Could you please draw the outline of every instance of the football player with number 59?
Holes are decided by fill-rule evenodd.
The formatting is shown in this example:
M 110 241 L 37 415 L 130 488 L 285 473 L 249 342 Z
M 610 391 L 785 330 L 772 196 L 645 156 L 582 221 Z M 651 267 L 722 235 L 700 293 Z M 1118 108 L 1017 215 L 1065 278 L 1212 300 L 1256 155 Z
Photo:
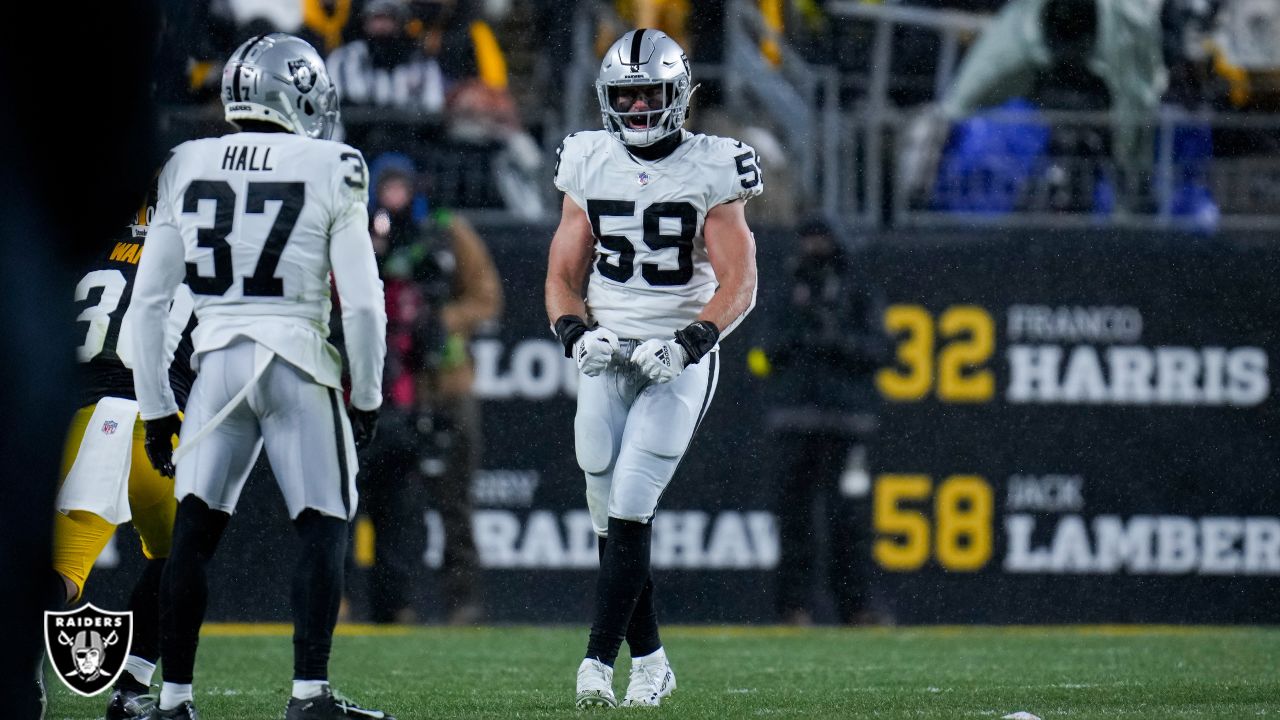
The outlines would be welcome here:
M 687 57 L 679 45 L 661 31 L 640 28 L 625 34 L 605 54 L 596 86 L 605 129 L 570 134 L 559 150 L 554 184 L 565 193 L 560 223 L 552 239 L 545 290 L 547 315 L 568 357 L 574 358 L 581 372 L 575 427 L 576 458 L 585 475 L 587 503 L 600 544 L 601 561 L 590 640 L 577 676 L 577 706 L 617 706 L 612 686 L 613 665 L 624 638 L 634 661 L 623 706 L 656 706 L 675 689 L 675 678 L 659 637 L 650 567 L 651 519 L 710 402 L 718 380 L 718 342 L 736 327 L 754 305 L 756 288 L 755 245 L 744 215 L 745 201 L 764 189 L 754 149 L 731 139 L 690 133 L 682 128 L 693 90 Z

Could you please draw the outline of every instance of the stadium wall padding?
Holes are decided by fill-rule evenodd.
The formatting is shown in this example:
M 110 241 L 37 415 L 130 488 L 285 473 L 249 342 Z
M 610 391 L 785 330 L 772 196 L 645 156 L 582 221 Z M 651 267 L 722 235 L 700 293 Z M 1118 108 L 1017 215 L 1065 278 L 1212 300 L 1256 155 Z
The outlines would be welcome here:
M 895 362 L 877 373 L 879 429 L 868 440 L 866 483 L 851 482 L 872 580 L 872 603 L 905 623 L 1164 622 L 1280 623 L 1280 442 L 1271 357 L 1280 352 L 1279 246 L 1263 235 L 1192 236 L 1091 230 L 1053 231 L 900 232 L 867 239 L 856 255 L 889 299 L 885 319 L 894 335 Z M 572 446 L 574 370 L 548 331 L 541 300 L 549 227 L 482 227 L 503 278 L 507 309 L 499 329 L 474 344 L 486 439 L 481 472 L 475 483 L 474 533 L 483 563 L 487 617 L 494 621 L 587 623 L 597 555 Z M 781 265 L 794 237 L 786 230 L 759 231 L 760 297 L 755 313 L 722 346 L 722 375 L 712 407 L 655 518 L 654 563 L 665 622 L 773 622 L 773 570 L 779 559 L 769 438 L 762 427 L 769 383 L 747 373 L 746 352 L 765 331 L 787 287 Z M 211 571 L 210 619 L 285 620 L 294 553 L 292 529 L 267 471 L 255 471 Z M 133 533 L 122 529 L 91 579 L 88 597 L 103 607 L 122 608 L 141 559 Z M 442 615 L 435 573 L 443 542 L 437 518 L 429 513 L 419 611 L 425 619 Z M 348 578 L 357 617 L 362 604 L 365 571 L 352 562 Z M 830 602 L 818 599 L 819 617 L 829 617 Z

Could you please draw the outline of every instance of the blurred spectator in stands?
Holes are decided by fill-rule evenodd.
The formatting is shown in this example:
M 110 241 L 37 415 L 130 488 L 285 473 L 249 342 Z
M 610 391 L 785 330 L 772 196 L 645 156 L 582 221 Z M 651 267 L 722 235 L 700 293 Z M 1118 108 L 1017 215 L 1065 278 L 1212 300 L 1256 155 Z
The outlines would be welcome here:
M 238 29 L 237 38 L 269 32 L 284 32 L 298 36 L 310 43 L 325 56 L 359 33 L 359 24 L 351 21 L 359 17 L 360 0 L 221 0 L 214 3 L 191 3 L 192 5 L 209 4 L 220 14 L 231 20 Z
M 1280 4 L 1274 0 L 1218 0 L 1217 23 L 1206 45 L 1211 52 L 1213 69 L 1227 86 L 1227 99 L 1231 108 L 1274 112 L 1280 108 Z
M 876 425 L 877 400 L 871 374 L 888 357 L 888 341 L 880 330 L 884 302 L 877 288 L 861 273 L 831 224 L 820 216 L 802 222 L 794 254 L 786 261 L 789 298 L 762 345 L 748 354 L 749 370 L 768 381 L 767 393 L 772 399 L 766 412 L 766 427 L 772 435 L 778 474 L 776 483 L 781 552 L 776 579 L 776 608 L 780 621 L 805 625 L 813 620 L 813 588 L 815 569 L 825 566 L 838 620 L 852 625 L 883 621 L 867 604 L 870 554 L 868 544 L 870 482 L 866 462 L 866 442 Z M 814 538 L 825 534 L 826 563 L 818 559 L 822 549 Z
M 329 56 L 327 62 L 345 104 L 389 106 L 440 114 L 460 93 L 466 96 L 462 103 L 466 111 L 502 126 L 518 126 L 513 103 L 506 94 L 507 80 L 505 59 L 491 27 L 483 20 L 464 22 L 454 16 L 453 0 L 371 0 L 362 12 L 362 37 L 346 44 Z
M 491 176 L 507 210 L 520 217 L 539 218 L 543 213 L 542 194 L 539 189 L 543 156 L 536 142 L 523 127 L 510 90 L 505 55 L 491 26 L 483 19 L 470 17 L 452 0 L 410 0 L 411 16 L 410 33 L 417 32 L 423 54 L 439 62 L 450 82 L 446 110 L 447 137 L 456 142 L 491 147 Z
M 438 63 L 430 62 L 418 52 L 413 39 L 407 32 L 408 8 L 401 0 L 371 0 L 363 9 L 361 19 L 362 35 L 331 53 L 326 62 L 344 104 L 357 105 L 390 106 L 436 113 L 443 112 L 446 89 L 444 76 Z
M 358 15 L 352 10 L 356 0 L 301 0 L 301 24 L 295 33 L 310 43 L 323 55 L 331 53 L 347 41 L 354 39 L 358 31 L 359 23 L 353 21 Z M 296 4 L 299 0 L 287 0 Z
M 1122 179 L 1121 201 L 1131 200 L 1135 191 L 1149 185 L 1154 151 L 1154 115 L 1167 84 L 1167 70 L 1162 56 L 1161 3 L 1148 0 L 1011 0 L 998 14 L 967 53 L 938 113 L 925 116 L 912 132 L 912 156 L 904 164 L 903 180 L 909 190 L 921 190 L 932 181 L 939 149 L 946 134 L 947 123 L 1014 98 L 1024 97 L 1043 102 L 1047 79 L 1073 94 L 1079 103 L 1065 109 L 1088 109 L 1089 96 L 1100 96 L 1112 114 L 1110 150 Z
M 509 91 L 505 57 L 491 27 L 483 19 L 470 19 L 456 9 L 454 0 L 371 0 L 362 13 L 364 37 L 342 46 L 329 57 L 328 64 L 344 104 L 392 107 L 411 112 L 405 117 L 381 118 L 356 129 L 357 118 L 349 118 L 351 137 L 368 154 L 389 150 L 414 153 L 419 163 L 438 165 L 429 155 L 457 153 L 480 156 L 478 165 L 495 191 L 480 194 L 500 196 L 507 209 L 522 217 L 538 217 L 542 211 L 542 194 L 536 189 L 543 158 L 537 144 L 523 129 Z M 456 168 L 448 167 L 448 177 L 431 179 L 451 183 L 457 180 Z M 443 122 L 444 136 L 437 132 Z
M 371 235 L 376 255 L 383 260 L 394 251 L 410 244 L 416 239 L 419 232 L 418 225 L 425 219 L 427 212 L 427 202 L 425 196 L 420 193 L 416 171 L 412 162 L 407 156 L 399 153 L 386 153 L 376 158 L 369 168 L 375 181 L 372 200 L 371 225 Z
M 388 317 L 388 364 L 383 381 L 387 396 L 379 434 L 362 459 L 362 506 L 375 528 L 375 563 L 370 573 L 370 617 L 375 622 L 410 621 L 424 543 L 423 510 L 427 505 L 439 511 L 445 535 L 442 571 L 442 588 L 449 623 L 475 623 L 483 614 L 478 562 L 471 529 L 470 490 L 481 447 L 479 404 L 471 393 L 474 371 L 468 349 L 471 336 L 481 326 L 496 319 L 503 303 L 496 270 L 481 238 L 464 218 L 441 209 L 427 215 L 424 201 L 415 196 L 415 177 L 405 157 L 374 161 L 376 196 L 370 226 L 385 285 Z

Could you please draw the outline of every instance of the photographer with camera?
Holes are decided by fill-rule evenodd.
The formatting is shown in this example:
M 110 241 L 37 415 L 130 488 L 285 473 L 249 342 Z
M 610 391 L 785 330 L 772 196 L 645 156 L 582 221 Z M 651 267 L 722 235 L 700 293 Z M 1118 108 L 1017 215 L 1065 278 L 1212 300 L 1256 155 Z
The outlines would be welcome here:
M 370 620 L 378 622 L 414 622 L 413 600 L 425 541 L 424 507 L 438 509 L 445 533 L 442 590 L 450 624 L 470 624 L 483 615 L 478 585 L 478 565 L 470 524 L 470 487 L 481 445 L 479 405 L 471 391 L 475 372 L 467 346 L 474 331 L 497 317 L 503 304 L 498 276 L 485 244 L 467 220 L 444 209 L 426 213 L 423 200 L 414 196 L 415 176 L 407 161 L 385 165 L 377 180 L 371 232 L 386 290 L 388 320 L 388 345 L 383 422 L 377 437 L 361 459 L 364 507 L 375 529 L 375 561 L 370 573 L 369 604 Z

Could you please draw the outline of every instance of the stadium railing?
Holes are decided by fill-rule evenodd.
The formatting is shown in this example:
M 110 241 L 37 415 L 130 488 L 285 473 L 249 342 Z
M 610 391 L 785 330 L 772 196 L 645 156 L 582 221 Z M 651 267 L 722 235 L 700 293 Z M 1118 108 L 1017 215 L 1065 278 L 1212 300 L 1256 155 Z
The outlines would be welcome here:
M 993 110 L 950 124 L 937 117 L 934 105 L 898 109 L 890 99 L 896 34 L 904 27 L 935 32 L 940 38 L 932 82 L 934 99 L 944 96 L 959 63 L 961 42 L 984 29 L 990 16 L 954 11 L 836 0 L 823 6 L 832 19 L 872 24 L 874 31 L 866 73 L 855 98 L 842 100 L 834 143 L 825 144 L 821 156 L 835 159 L 833 172 L 824 172 L 822 194 L 839 198 L 836 213 L 855 227 L 931 227 L 980 224 L 1009 227 L 1098 227 L 1173 228 L 1206 231 L 1221 229 L 1269 229 L 1280 227 L 1280 164 L 1273 147 L 1280 142 L 1280 116 L 1197 111 L 1166 105 L 1151 117 L 1121 118 L 1108 112 Z M 1150 157 L 1127 163 L 1115 160 L 1109 151 L 1112 131 L 1122 121 L 1142 128 L 1154 141 Z

